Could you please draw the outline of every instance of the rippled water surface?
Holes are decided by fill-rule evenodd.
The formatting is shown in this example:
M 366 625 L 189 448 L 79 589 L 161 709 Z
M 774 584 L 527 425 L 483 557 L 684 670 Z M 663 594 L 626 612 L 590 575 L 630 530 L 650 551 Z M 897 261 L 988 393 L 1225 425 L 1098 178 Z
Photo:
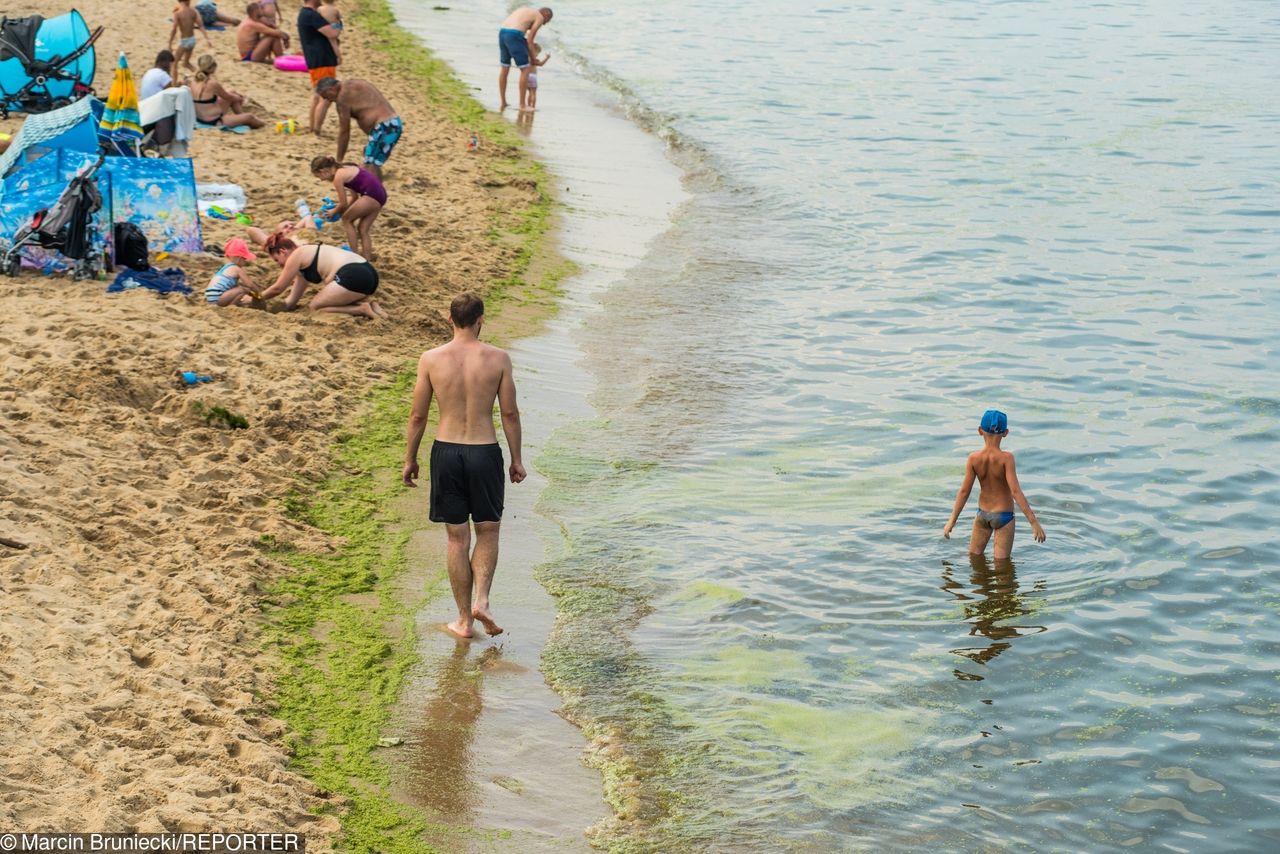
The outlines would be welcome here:
M 1280 260 L 1280 17 L 1274 4 L 872 2 L 845 4 L 558 0 L 538 122 L 554 121 L 555 79 L 573 66 L 620 91 L 640 122 L 672 137 L 696 197 L 578 333 L 596 416 L 557 430 L 535 464 L 550 478 L 539 509 L 564 527 L 565 540 L 538 573 L 563 612 L 543 665 L 573 717 L 600 745 L 620 823 L 612 839 L 646 850 L 801 851 L 944 848 L 1263 850 L 1280 846 L 1278 505 L 1280 501 Z M 982 410 L 1006 410 L 1022 483 L 1050 538 L 1037 546 L 1021 517 L 1012 566 L 968 559 L 965 536 L 940 538 Z M 966 533 L 976 497 L 957 529 Z

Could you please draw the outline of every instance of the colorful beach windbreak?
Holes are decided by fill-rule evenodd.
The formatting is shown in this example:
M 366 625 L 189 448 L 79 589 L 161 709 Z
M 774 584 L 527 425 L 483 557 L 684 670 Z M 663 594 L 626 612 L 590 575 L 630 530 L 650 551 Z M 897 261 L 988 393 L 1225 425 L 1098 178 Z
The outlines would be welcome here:
M 203 245 L 196 200 L 194 171 L 190 159 L 169 159 L 108 157 L 98 172 L 97 183 L 104 200 L 103 208 L 95 215 L 96 246 L 102 249 L 111 248 L 113 223 L 131 222 L 146 234 L 151 252 L 189 253 L 202 251 Z M 4 180 L 5 192 L 0 205 L 0 234 L 8 239 L 27 223 L 36 212 L 53 204 L 78 170 L 95 162 L 96 155 L 64 149 L 56 149 L 25 166 Z M 25 263 L 49 273 L 66 272 L 71 266 L 60 254 L 31 246 L 21 252 Z
M 191 159 L 123 158 L 108 158 L 106 163 L 111 179 L 110 194 L 113 222 L 132 222 L 147 236 L 151 252 L 191 253 L 203 251 L 203 245 L 198 212 L 194 171 Z

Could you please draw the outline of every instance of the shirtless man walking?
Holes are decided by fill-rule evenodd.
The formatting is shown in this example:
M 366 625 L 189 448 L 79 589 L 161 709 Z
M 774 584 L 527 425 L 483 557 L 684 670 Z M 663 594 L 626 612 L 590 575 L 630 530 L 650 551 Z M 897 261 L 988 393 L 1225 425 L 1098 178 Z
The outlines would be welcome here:
M 503 632 L 489 611 L 489 595 L 498 556 L 499 531 L 504 499 L 503 458 L 493 424 L 493 406 L 496 398 L 511 458 L 507 473 L 512 483 L 521 483 L 527 475 L 521 461 L 521 427 L 510 357 L 505 351 L 478 341 L 484 317 L 483 301 L 471 292 L 454 298 L 450 307 L 453 341 L 425 352 L 419 362 L 411 415 L 407 427 L 407 451 L 402 477 L 405 486 L 415 487 L 419 472 L 417 458 L 433 395 L 438 402 L 439 422 L 430 457 L 430 520 L 445 523 L 448 541 L 448 573 L 459 616 L 447 624 L 448 631 L 461 638 L 473 638 L 473 622 L 478 620 L 490 636 Z M 475 548 L 472 552 L 468 516 L 475 527 Z
M 343 163 L 349 145 L 351 119 L 355 120 L 368 137 L 363 159 L 364 166 L 381 180 L 381 171 L 403 132 L 403 121 L 380 91 L 369 82 L 357 79 L 341 81 L 331 77 L 320 80 L 314 89 L 318 96 L 337 105 L 339 126 L 336 159 Z
M 552 19 L 553 13 L 550 8 L 524 7 L 514 10 L 503 23 L 499 31 L 500 62 L 501 68 L 498 81 L 500 93 L 500 109 L 505 109 L 508 105 L 506 97 L 507 83 L 510 65 L 514 62 L 520 71 L 519 88 L 519 110 L 523 112 L 532 109 L 527 106 L 528 78 L 531 67 L 530 58 L 537 55 L 533 44 L 538 30 Z

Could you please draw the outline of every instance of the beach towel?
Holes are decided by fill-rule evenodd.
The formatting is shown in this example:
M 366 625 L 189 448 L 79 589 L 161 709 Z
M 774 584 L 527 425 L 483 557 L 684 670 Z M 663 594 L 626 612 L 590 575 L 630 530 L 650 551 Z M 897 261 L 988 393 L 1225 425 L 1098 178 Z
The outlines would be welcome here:
M 197 129 L 216 129 L 241 134 L 248 133 L 250 129 L 248 126 L 244 125 L 232 127 L 228 127 L 220 124 L 210 124 L 197 121 L 196 124 Z
M 167 89 L 139 103 L 138 108 L 141 123 L 144 127 L 153 125 L 170 116 L 175 116 L 174 140 L 183 142 L 191 140 L 196 126 L 194 105 L 190 90 L 185 86 Z
M 151 268 L 144 271 L 124 270 L 107 287 L 107 293 L 116 293 L 139 288 L 144 288 L 163 294 L 174 293 L 189 294 L 193 292 L 191 287 L 186 282 L 185 272 L 180 268 L 170 268 L 163 270 Z

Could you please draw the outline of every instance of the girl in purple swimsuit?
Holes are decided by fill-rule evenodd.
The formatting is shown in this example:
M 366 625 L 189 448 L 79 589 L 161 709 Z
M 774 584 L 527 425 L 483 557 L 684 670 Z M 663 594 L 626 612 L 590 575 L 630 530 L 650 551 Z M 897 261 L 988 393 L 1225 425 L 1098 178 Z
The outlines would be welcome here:
M 340 162 L 330 156 L 315 157 L 311 164 L 312 173 L 320 179 L 332 182 L 336 191 L 337 205 L 330 215 L 335 218 L 340 217 L 347 237 L 348 244 L 354 251 L 358 246 L 362 255 L 369 260 L 376 260 L 372 250 L 371 228 L 387 199 L 386 190 L 378 177 L 368 170 L 355 164 Z

